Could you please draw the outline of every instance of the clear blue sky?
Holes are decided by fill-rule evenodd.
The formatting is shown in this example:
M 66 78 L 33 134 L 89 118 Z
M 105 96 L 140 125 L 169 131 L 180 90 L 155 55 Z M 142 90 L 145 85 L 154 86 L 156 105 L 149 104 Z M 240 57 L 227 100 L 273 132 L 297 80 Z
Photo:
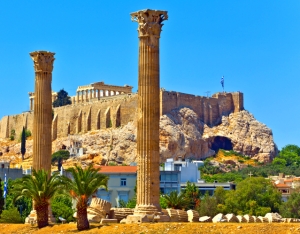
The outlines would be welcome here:
M 61 0 L 43 1 L 31 0 L 29 1 L 0 1 L 0 71 L 1 87 L 0 98 L 1 102 L 0 117 L 20 113 L 29 109 L 28 92 L 34 91 L 34 76 L 33 63 L 28 53 L 37 50 L 46 50 L 57 53 L 54 66 L 52 88 L 57 91 L 63 88 L 74 96 L 77 86 L 99 81 L 103 81 L 108 84 L 122 85 L 126 84 L 134 86 L 134 92 L 137 87 L 138 40 L 137 33 L 137 23 L 131 22 L 129 13 L 146 8 L 168 10 L 169 20 L 164 23 L 160 46 L 161 70 L 161 87 L 170 90 L 205 96 L 206 91 L 214 93 L 222 90 L 220 78 L 225 75 L 225 91 L 242 91 L 244 95 L 244 105 L 258 121 L 264 123 L 273 130 L 275 141 L 279 148 L 289 144 L 300 144 L 299 124 L 300 106 L 298 102 L 300 71 L 300 1 L 259 0 L 179 1 L 146 0 L 112 1 L 75 1 Z

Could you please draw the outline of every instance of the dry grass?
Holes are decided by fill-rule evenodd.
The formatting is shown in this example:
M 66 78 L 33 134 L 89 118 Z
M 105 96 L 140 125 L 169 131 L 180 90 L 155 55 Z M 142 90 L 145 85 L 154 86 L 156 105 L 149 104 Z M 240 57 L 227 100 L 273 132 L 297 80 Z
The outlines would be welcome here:
M 281 234 L 300 233 L 300 224 L 296 223 L 248 223 L 219 223 L 215 224 L 211 223 L 154 223 L 156 224 L 148 223 L 144 223 L 142 224 L 113 224 L 104 226 L 98 225 L 91 225 L 91 229 L 86 231 L 77 232 L 76 224 L 67 224 L 53 225 L 40 229 L 35 226 L 33 227 L 28 224 L 0 224 L 0 233 L 38 233 L 42 234 L 53 233 L 83 233 L 116 234 L 158 234 L 162 233 L 179 234 L 209 233 L 216 234 L 230 234 L 234 233 L 247 234 Z
M 245 164 L 253 166 L 257 166 L 257 162 L 252 159 L 248 159 L 248 160 L 244 158 L 233 154 L 228 156 L 225 156 L 223 152 L 220 150 L 219 150 L 215 158 L 214 159 L 214 160 L 219 162 L 222 163 L 223 161 L 230 160 L 236 161 L 240 160 L 244 160 L 244 163 L 241 164 Z

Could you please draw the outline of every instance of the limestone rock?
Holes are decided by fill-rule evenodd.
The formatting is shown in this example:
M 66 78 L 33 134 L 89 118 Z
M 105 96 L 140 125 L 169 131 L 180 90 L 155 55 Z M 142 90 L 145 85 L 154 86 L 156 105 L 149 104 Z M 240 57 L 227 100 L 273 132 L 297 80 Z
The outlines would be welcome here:
M 209 216 L 203 216 L 199 218 L 199 222 L 212 222 L 212 218 Z
M 225 216 L 221 213 L 220 213 L 215 216 L 214 217 L 212 220 L 213 223 L 221 222 L 225 220 L 226 220 L 226 216 Z
M 188 217 L 188 221 L 191 222 L 198 222 L 199 220 L 199 213 L 197 211 L 193 210 L 188 210 L 187 213 Z
M 278 213 L 268 213 L 265 215 L 265 219 L 266 217 L 269 221 L 269 223 L 274 222 L 280 222 L 281 218 L 282 220 L 282 215 L 281 217 Z
M 177 210 L 178 218 L 178 222 L 188 222 L 188 215 L 186 211 L 177 209 L 176 212 Z
M 254 159 L 256 159 L 260 162 L 270 162 L 276 155 L 278 151 L 273 139 L 273 135 L 271 130 L 265 125 L 257 121 L 252 114 L 245 110 L 235 113 L 233 113 L 228 116 L 223 116 L 222 119 L 221 124 L 211 128 L 206 125 L 204 129 L 203 137 L 206 141 L 213 142 L 216 136 L 225 137 L 231 140 L 233 148 L 236 151 L 249 156 Z
M 245 223 L 248 221 L 245 219 L 246 218 L 240 215 L 238 215 L 236 216 L 240 223 Z
M 250 215 L 245 215 L 243 216 L 247 222 L 248 223 L 254 223 L 254 218 Z
M 225 216 L 227 220 L 227 222 L 239 222 L 239 219 L 233 214 L 226 214 Z
M 277 153 L 277 148 L 273 140 L 272 131 L 263 124 L 259 122 L 248 111 L 242 111 L 222 117 L 219 125 L 210 127 L 203 123 L 194 111 L 186 107 L 171 110 L 168 114 L 160 116 L 160 161 L 164 162 L 166 158 L 174 157 L 176 160 L 179 156 L 183 158 L 191 158 L 201 160 L 216 153 L 211 149 L 216 137 L 222 137 L 230 140 L 234 150 L 248 156 L 261 162 L 268 162 L 272 160 Z M 77 141 L 81 142 L 85 155 L 78 157 L 73 157 L 62 164 L 71 166 L 75 163 L 81 162 L 85 165 L 94 164 L 103 165 L 112 162 L 128 164 L 137 161 L 137 133 L 136 120 L 133 120 L 117 128 L 94 130 L 73 136 Z M 14 155 L 16 163 L 21 160 L 20 144 L 15 141 L 1 140 L 0 150 L 3 154 L 0 159 L 10 158 Z M 61 149 L 62 145 L 69 141 L 68 137 L 55 139 L 52 144 L 52 153 Z M 25 159 L 32 158 L 32 140 L 28 139 L 26 143 L 26 152 Z M 237 162 L 233 161 L 227 161 L 232 166 L 239 166 Z M 29 169 L 32 163 L 27 161 Z M 24 165 L 22 169 L 28 169 Z
M 202 137 L 204 126 L 203 122 L 200 121 L 196 113 L 192 110 L 188 108 L 182 108 L 180 109 L 176 109 L 165 115 L 161 116 L 160 123 L 160 150 L 161 160 L 164 161 L 168 158 L 178 158 L 179 156 L 183 158 L 188 158 L 203 159 L 214 154 L 214 152 L 208 148 L 208 144 Z
M 133 215 L 134 211 L 134 209 L 128 208 L 113 208 L 110 210 L 113 210 L 113 217 L 110 218 L 115 219 L 117 219 L 119 223 L 122 219 L 126 219 L 128 215 Z
M 176 209 L 166 209 L 168 213 L 168 215 L 170 218 L 170 222 L 178 222 L 179 219 L 178 214 Z
M 91 203 L 87 210 L 89 219 L 92 222 L 100 222 L 102 218 L 106 218 L 106 214 L 107 216 L 110 212 L 111 207 L 111 203 L 108 202 L 100 198 L 93 197 L 91 201 Z

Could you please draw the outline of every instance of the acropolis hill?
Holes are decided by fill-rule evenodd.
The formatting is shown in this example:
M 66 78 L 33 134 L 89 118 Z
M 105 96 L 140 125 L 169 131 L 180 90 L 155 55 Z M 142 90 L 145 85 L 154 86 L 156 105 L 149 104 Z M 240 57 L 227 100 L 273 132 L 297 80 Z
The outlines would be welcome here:
M 199 96 L 160 89 L 160 156 L 162 161 L 169 157 L 203 159 L 211 155 L 220 148 L 227 149 L 232 149 L 261 161 L 270 161 L 278 151 L 273 141 L 272 131 L 263 124 L 259 123 L 250 113 L 244 110 L 243 92 L 217 93 L 209 97 Z M 78 87 L 76 96 L 71 98 L 73 104 L 53 109 L 52 136 L 54 142 L 53 151 L 59 149 L 61 142 L 69 136 L 76 135 L 81 140 L 83 147 L 87 148 L 87 153 L 98 154 L 109 160 L 122 161 L 128 163 L 136 160 L 136 127 L 137 105 L 137 94 L 131 92 L 132 87 L 127 85 L 123 86 L 108 85 L 103 82 L 99 82 Z M 12 130 L 19 136 L 24 126 L 32 132 L 33 124 L 33 109 L 34 93 L 29 93 L 31 110 L 18 115 L 4 116 L 0 122 L 0 139 L 9 138 Z M 19 154 L 18 147 L 10 147 L 15 149 L 15 155 Z M 52 96 L 54 101 L 57 94 L 53 92 Z M 110 153 L 106 151 L 109 145 Z M 5 154 L 4 150 L 0 148 L 1 152 Z M 27 156 L 31 153 L 27 149 Z M 27 146 L 30 147 L 30 141 Z

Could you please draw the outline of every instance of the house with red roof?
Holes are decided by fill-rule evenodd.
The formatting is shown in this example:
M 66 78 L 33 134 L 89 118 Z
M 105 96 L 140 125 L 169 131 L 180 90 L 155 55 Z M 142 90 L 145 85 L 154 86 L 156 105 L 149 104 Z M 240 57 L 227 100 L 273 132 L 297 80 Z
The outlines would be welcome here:
M 110 202 L 112 205 L 112 207 L 119 207 L 120 200 L 127 202 L 135 196 L 135 192 L 134 190 L 136 185 L 137 171 L 137 166 L 93 166 L 96 168 L 100 168 L 100 173 L 109 176 L 108 185 L 108 192 L 104 189 L 98 189 L 96 196 L 100 198 Z

